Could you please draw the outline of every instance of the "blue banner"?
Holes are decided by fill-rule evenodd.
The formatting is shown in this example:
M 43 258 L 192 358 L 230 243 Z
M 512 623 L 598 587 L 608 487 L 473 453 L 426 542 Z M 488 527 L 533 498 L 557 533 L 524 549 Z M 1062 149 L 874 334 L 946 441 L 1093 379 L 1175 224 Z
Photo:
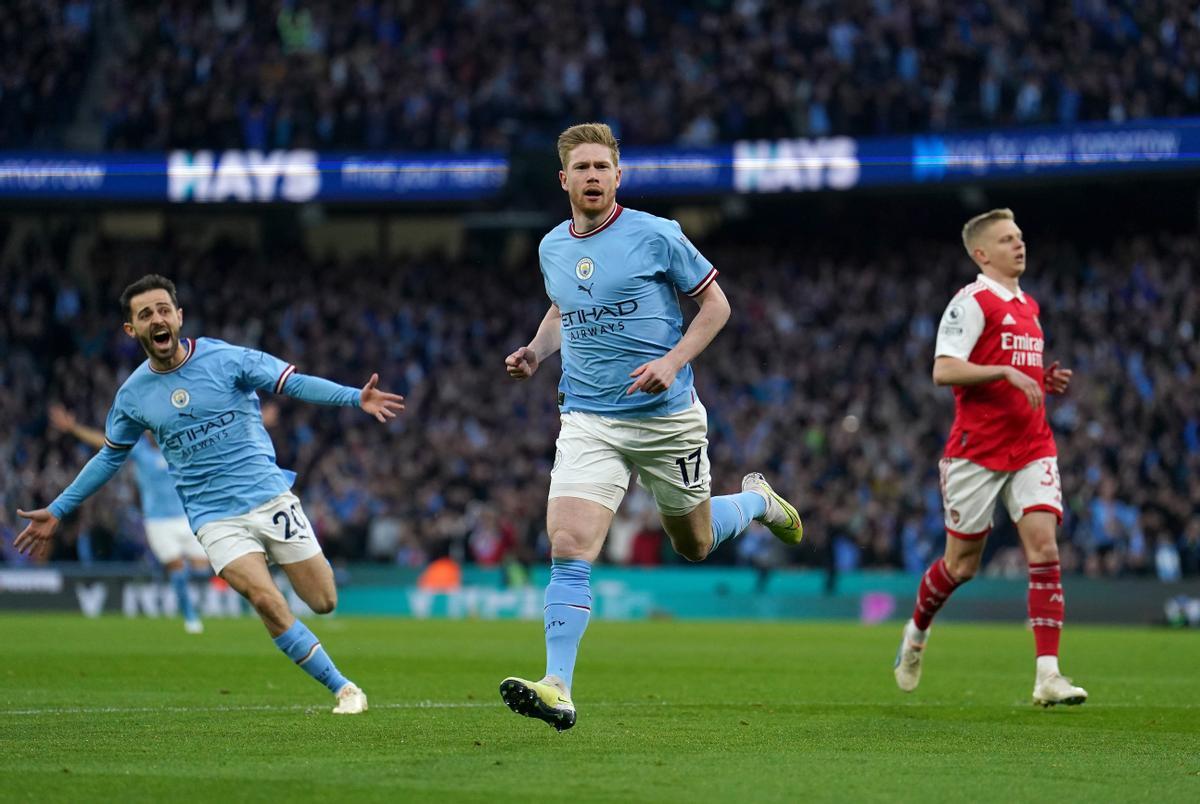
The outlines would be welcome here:
M 210 203 L 431 201 L 485 199 L 498 193 L 507 182 L 508 159 L 496 154 L 447 155 L 323 154 L 308 150 L 244 151 L 203 151 L 101 155 L 16 153 L 0 154 L 0 198 Z
M 627 148 L 622 155 L 623 197 L 780 193 L 946 184 L 966 181 L 1017 180 L 1200 168 L 1200 117 L 1183 119 L 872 138 L 832 137 L 745 141 L 705 148 Z M 68 154 L 0 153 L 0 199 L 63 199 L 195 203 L 263 203 L 482 200 L 498 195 L 508 181 L 509 161 L 500 154 L 325 154 L 309 150 L 241 151 L 199 150 L 152 154 Z
M 623 192 L 632 195 L 713 194 L 733 192 L 748 194 L 839 190 L 1004 179 L 1018 179 L 1200 168 L 1200 119 L 1193 118 L 1117 124 L 1092 124 L 1068 127 L 1045 127 L 915 136 L 867 138 L 835 137 L 740 141 L 728 146 L 688 150 L 671 148 L 631 149 L 623 157 Z

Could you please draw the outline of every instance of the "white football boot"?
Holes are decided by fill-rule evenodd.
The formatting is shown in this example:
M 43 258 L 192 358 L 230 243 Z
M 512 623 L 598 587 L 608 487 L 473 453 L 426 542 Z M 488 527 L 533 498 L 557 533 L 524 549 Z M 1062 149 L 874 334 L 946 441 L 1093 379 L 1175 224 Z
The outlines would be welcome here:
M 1089 696 L 1086 690 L 1073 684 L 1071 680 L 1060 673 L 1052 673 L 1038 677 L 1033 691 L 1032 698 L 1034 704 L 1046 708 L 1060 704 L 1072 706 L 1084 704 Z
M 910 618 L 904 628 L 902 640 L 898 649 L 894 663 L 894 674 L 897 685 L 902 691 L 909 692 L 915 690 L 920 681 L 923 655 L 929 631 L 920 631 Z
M 359 714 L 368 710 L 368 702 L 365 693 L 352 682 L 348 682 L 336 693 L 337 703 L 332 712 L 336 714 Z

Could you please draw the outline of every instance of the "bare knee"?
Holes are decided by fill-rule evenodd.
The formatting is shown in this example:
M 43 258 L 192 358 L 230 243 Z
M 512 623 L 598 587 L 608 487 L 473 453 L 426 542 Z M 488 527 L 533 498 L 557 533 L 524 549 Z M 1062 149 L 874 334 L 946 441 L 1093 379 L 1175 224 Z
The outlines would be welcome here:
M 945 560 L 947 570 L 956 582 L 960 584 L 965 583 L 975 577 L 980 567 L 981 561 L 981 556 L 968 556 Z
M 327 614 L 332 612 L 335 608 L 337 604 L 337 594 L 336 589 L 320 590 L 311 600 L 306 600 L 307 604 L 312 611 L 317 614 Z
M 693 563 L 704 561 L 708 556 L 711 550 L 711 539 L 705 543 L 689 539 L 678 541 L 672 540 L 672 546 L 676 553 L 688 561 Z
M 558 528 L 549 533 L 553 557 L 567 559 L 587 559 L 590 546 L 589 540 L 567 528 Z
M 284 630 L 290 617 L 290 611 L 284 599 L 277 589 L 271 588 L 259 587 L 249 591 L 246 595 L 247 599 L 265 623 L 273 625 L 280 630 Z

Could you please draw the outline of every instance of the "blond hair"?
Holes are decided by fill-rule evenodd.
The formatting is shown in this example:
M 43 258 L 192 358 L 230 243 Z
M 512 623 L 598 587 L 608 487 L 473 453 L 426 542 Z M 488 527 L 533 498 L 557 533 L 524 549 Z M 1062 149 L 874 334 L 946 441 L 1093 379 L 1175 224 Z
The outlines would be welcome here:
M 968 254 L 972 254 L 972 243 L 984 230 L 994 223 L 1003 220 L 1014 220 L 1014 215 L 1010 208 L 999 208 L 974 216 L 964 224 L 962 231 L 962 240 Z
M 608 147 L 611 151 L 613 156 L 614 166 L 619 165 L 619 148 L 618 143 L 609 126 L 603 123 L 584 123 L 569 127 L 560 134 L 557 141 L 557 149 L 563 169 L 567 169 L 571 151 L 577 146 L 585 144 L 595 144 Z

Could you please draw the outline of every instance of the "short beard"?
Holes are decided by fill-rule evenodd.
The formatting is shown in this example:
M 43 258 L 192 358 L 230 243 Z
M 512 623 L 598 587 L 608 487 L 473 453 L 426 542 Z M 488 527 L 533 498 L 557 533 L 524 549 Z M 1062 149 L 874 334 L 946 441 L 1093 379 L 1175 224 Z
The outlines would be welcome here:
M 139 339 L 144 351 L 148 357 L 157 356 L 156 345 L 153 340 L 152 336 L 148 335 Z M 171 341 L 172 350 L 170 350 L 173 355 L 178 343 L 178 339 L 172 334 Z

